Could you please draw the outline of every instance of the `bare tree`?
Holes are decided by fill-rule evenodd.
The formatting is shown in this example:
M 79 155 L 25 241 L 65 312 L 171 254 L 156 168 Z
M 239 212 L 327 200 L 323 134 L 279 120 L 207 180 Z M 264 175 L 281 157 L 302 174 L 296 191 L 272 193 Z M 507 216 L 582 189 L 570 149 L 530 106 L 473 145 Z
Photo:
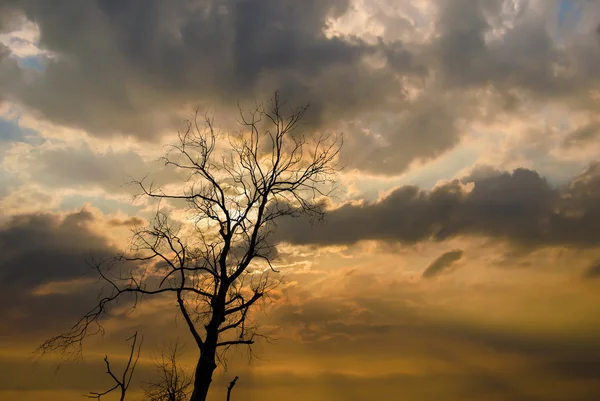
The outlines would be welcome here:
M 160 358 L 155 359 L 155 366 L 160 374 L 158 380 L 144 384 L 145 399 L 148 401 L 185 401 L 188 397 L 189 389 L 193 381 L 193 376 L 178 364 L 177 359 L 182 353 L 177 341 L 175 344 L 161 351 Z
M 142 180 L 134 182 L 141 188 L 142 196 L 168 203 L 186 201 L 192 224 L 187 225 L 176 221 L 160 208 L 149 226 L 135 231 L 130 252 L 121 258 L 120 270 L 110 263 L 98 263 L 94 266 L 109 288 L 108 293 L 66 333 L 52 338 L 41 346 L 42 351 L 81 347 L 81 342 L 88 334 L 101 330 L 101 318 L 113 303 L 128 295 L 133 295 L 132 306 L 146 296 L 169 296 L 174 299 L 199 352 L 190 401 L 206 401 L 213 374 L 226 350 L 237 345 L 252 345 L 260 334 L 250 312 L 278 283 L 271 274 L 277 271 L 271 263 L 276 254 L 270 236 L 279 217 L 306 214 L 317 220 L 324 215 L 322 199 L 330 194 L 338 168 L 336 161 L 342 142 L 340 136 L 329 134 L 303 134 L 297 129 L 309 106 L 289 110 L 289 114 L 283 114 L 283 105 L 276 95 L 267 106 L 258 105 L 245 114 L 240 108 L 241 131 L 236 134 L 224 135 L 216 130 L 212 119 L 205 117 L 204 124 L 199 123 L 198 114 L 189 122 L 187 129 L 179 134 L 179 143 L 171 147 L 164 158 L 165 164 L 188 174 L 180 191 L 167 192 Z
M 86 397 L 100 400 L 104 396 L 114 391 L 119 390 L 120 394 L 120 401 L 124 401 L 128 389 L 132 380 L 135 369 L 140 355 L 141 347 L 143 340 L 137 346 L 137 331 L 133 336 L 127 339 L 132 341 L 131 348 L 128 360 L 122 374 L 118 376 L 113 372 L 107 355 L 105 355 L 104 360 L 107 370 L 106 372 L 114 382 L 114 386 L 109 389 L 102 392 L 90 392 Z

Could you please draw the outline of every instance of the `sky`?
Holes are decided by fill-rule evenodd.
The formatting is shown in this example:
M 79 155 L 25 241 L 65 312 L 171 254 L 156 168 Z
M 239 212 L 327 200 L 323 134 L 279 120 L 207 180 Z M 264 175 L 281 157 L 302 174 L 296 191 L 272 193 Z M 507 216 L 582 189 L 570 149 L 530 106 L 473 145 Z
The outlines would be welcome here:
M 545 401 L 559 400 L 590 401 L 600 398 L 600 225 L 600 2 L 591 0 L 148 0 L 0 0 L 0 302 L 0 400 L 76 400 L 107 385 L 102 358 L 107 353 L 118 367 L 127 355 L 127 338 L 137 329 L 144 335 L 145 343 L 134 386 L 153 377 L 152 357 L 163 342 L 176 338 L 189 347 L 181 362 L 193 367 L 195 348 L 170 303 L 149 300 L 132 314 L 117 306 L 104 321 L 105 335 L 88 338 L 82 358 L 62 364 L 60 355 L 39 356 L 33 352 L 44 340 L 68 329 L 98 299 L 98 282 L 86 263 L 90 256 L 115 255 L 127 246 L 132 224 L 150 221 L 154 208 L 127 182 L 150 175 L 157 186 L 175 186 L 185 178 L 158 160 L 195 109 L 210 113 L 224 133 L 236 131 L 237 104 L 247 108 L 277 92 L 291 104 L 312 103 L 303 125 L 307 132 L 343 133 L 338 188 L 323 222 L 312 224 L 305 219 L 282 220 L 274 233 L 282 282 L 272 301 L 261 306 L 257 319 L 275 341 L 257 344 L 251 363 L 245 350 L 231 356 L 226 370 L 218 369 L 209 400 L 223 400 L 231 377 L 240 376 L 232 399 L 256 400 Z

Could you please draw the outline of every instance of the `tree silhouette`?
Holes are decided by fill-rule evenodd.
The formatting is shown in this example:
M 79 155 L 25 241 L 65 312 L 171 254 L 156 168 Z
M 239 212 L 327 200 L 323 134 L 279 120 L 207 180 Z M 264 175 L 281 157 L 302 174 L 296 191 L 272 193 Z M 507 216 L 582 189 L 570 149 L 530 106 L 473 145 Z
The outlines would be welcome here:
M 232 393 L 233 388 L 237 382 L 237 381 L 239 378 L 237 375 L 230 383 L 227 388 L 227 396 L 226 401 L 230 401 L 231 397 L 231 391 Z
M 316 220 L 323 216 L 322 199 L 330 194 L 338 167 L 336 161 L 342 142 L 340 136 L 329 134 L 303 134 L 297 130 L 310 105 L 283 112 L 283 105 L 276 94 L 267 106 L 259 105 L 245 113 L 240 109 L 240 133 L 225 135 L 216 130 L 212 119 L 205 117 L 202 125 L 197 113 L 179 137 L 179 143 L 171 147 L 163 159 L 165 164 L 188 174 L 181 190 L 170 193 L 146 183 L 145 179 L 135 182 L 141 189 L 143 196 L 165 202 L 186 202 L 193 225 L 178 223 L 159 207 L 155 217 L 148 227 L 135 229 L 130 251 L 119 258 L 122 264 L 98 262 L 93 265 L 109 289 L 108 293 L 66 333 L 50 339 L 41 346 L 41 351 L 64 350 L 74 347 L 80 351 L 82 340 L 88 335 L 102 330 L 101 318 L 114 302 L 131 294 L 133 308 L 143 297 L 168 296 L 174 300 L 199 352 L 190 401 L 206 401 L 213 374 L 225 352 L 232 346 L 242 345 L 251 346 L 260 335 L 249 311 L 279 283 L 271 274 L 277 271 L 272 264 L 275 249 L 270 239 L 276 221 L 281 217 L 305 214 Z
M 140 355 L 143 338 L 139 345 L 137 342 L 137 336 L 137 331 L 134 335 L 127 339 L 127 340 L 132 342 L 128 360 L 122 374 L 118 376 L 113 372 L 107 355 L 103 358 L 107 369 L 106 374 L 108 374 L 114 382 L 114 386 L 109 389 L 102 392 L 91 392 L 86 396 L 89 398 L 101 400 L 103 396 L 118 390 L 120 394 L 119 401 L 124 401 L 133 377 L 134 372 Z
M 156 381 L 145 383 L 144 388 L 145 400 L 150 401 L 185 401 L 188 397 L 189 389 L 193 381 L 193 376 L 178 364 L 177 359 L 182 353 L 178 343 L 176 343 L 162 350 L 160 357 L 155 360 L 155 366 L 159 373 L 159 377 Z

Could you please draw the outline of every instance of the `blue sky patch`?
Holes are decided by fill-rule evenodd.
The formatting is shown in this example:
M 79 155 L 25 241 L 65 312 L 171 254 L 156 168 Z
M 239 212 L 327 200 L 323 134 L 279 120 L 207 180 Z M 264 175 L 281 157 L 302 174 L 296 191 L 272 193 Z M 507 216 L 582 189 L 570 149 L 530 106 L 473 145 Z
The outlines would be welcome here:
M 577 0 L 561 0 L 558 5 L 557 15 L 559 27 L 563 27 L 567 24 L 577 25 L 581 19 L 581 11 L 585 1 Z
M 20 67 L 28 69 L 36 70 L 42 73 L 45 69 L 45 57 L 42 55 L 31 55 L 33 56 L 20 57 L 16 59 Z
M 20 127 L 18 119 L 8 120 L 0 117 L 0 143 L 23 142 L 38 145 L 43 142 L 43 140 L 39 132 L 33 129 Z

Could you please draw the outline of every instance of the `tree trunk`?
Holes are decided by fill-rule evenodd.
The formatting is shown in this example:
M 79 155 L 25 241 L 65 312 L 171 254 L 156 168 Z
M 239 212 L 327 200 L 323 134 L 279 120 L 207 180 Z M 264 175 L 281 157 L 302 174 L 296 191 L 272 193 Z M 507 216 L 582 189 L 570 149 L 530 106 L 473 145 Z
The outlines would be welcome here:
M 215 355 L 216 347 L 212 346 L 212 350 L 205 346 L 196 368 L 193 391 L 189 401 L 206 401 L 212 378 L 213 373 L 216 368 Z
M 211 320 L 206 327 L 206 336 L 204 344 L 201 350 L 201 353 L 195 373 L 194 386 L 190 401 L 206 401 L 212 378 L 213 373 L 216 368 L 216 353 L 219 336 L 219 327 L 224 320 L 225 300 L 226 292 L 228 287 L 224 285 L 220 290 L 212 305 L 213 311 Z

